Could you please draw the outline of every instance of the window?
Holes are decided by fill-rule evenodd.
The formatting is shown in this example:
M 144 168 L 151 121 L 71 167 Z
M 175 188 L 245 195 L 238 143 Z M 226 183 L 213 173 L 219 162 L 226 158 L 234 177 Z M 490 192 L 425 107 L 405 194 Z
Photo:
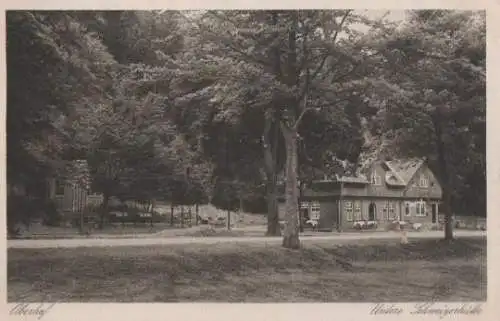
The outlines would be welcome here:
M 395 206 L 394 202 L 389 202 L 389 220 L 394 220 L 396 218 L 395 211 Z
M 429 183 L 428 179 L 423 174 L 420 178 L 419 182 L 419 186 L 422 187 L 428 187 L 428 183 Z
M 426 206 L 425 202 L 422 201 L 418 201 L 416 204 L 416 216 L 426 216 Z
M 389 202 L 385 202 L 384 205 L 384 207 L 382 209 L 383 214 L 382 217 L 383 220 L 388 220 L 389 218 L 388 214 L 389 210 Z
M 318 203 L 312 203 L 311 206 L 311 214 L 310 219 L 314 220 L 318 220 L 320 215 L 320 204 Z
M 410 216 L 411 215 L 410 208 L 410 204 L 411 203 L 407 202 L 405 204 L 405 214 L 406 216 Z
M 360 201 L 356 201 L 354 205 L 354 219 L 357 221 L 362 220 L 362 216 L 361 203 Z
M 375 203 L 371 202 L 368 208 L 368 217 L 369 221 L 375 221 L 377 218 L 376 211 L 376 207 Z
M 353 205 L 351 201 L 346 201 L 344 206 L 345 208 L 345 212 L 347 221 L 351 222 L 352 220 L 353 222 Z
M 374 185 L 381 185 L 381 179 L 380 175 L 379 175 L 375 172 L 374 171 L 371 177 L 371 183 Z

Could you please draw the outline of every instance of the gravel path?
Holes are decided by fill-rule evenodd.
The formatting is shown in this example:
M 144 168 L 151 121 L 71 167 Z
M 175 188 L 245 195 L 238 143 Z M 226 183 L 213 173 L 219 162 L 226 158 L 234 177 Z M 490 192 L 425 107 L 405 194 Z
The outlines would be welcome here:
M 207 244 L 226 243 L 231 242 L 236 243 L 241 242 L 245 243 L 260 242 L 278 244 L 282 241 L 282 237 L 255 237 L 251 236 L 233 237 L 168 237 L 162 238 L 156 237 L 126 238 L 99 238 L 71 239 L 33 240 L 7 240 L 7 248 L 55 248 L 60 247 L 64 248 L 87 247 L 128 246 L 163 245 L 184 244 Z M 326 235 L 316 236 L 301 236 L 301 242 L 327 241 L 330 240 L 333 242 L 355 240 L 378 239 L 396 239 L 401 237 L 401 234 L 397 232 L 360 232 L 356 233 L 330 233 Z M 408 239 L 415 238 L 443 238 L 443 231 L 428 231 L 426 232 L 407 232 Z M 455 237 L 477 237 L 486 236 L 486 231 L 474 231 L 460 230 L 454 232 Z

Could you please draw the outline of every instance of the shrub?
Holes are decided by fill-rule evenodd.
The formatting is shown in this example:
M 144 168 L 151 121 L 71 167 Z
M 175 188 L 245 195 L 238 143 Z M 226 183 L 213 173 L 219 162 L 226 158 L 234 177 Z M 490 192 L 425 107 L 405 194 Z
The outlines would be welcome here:
M 123 203 L 118 203 L 120 204 L 108 204 L 108 209 L 111 213 L 111 211 L 121 212 L 125 212 L 129 209 L 128 208 L 127 204 Z
M 41 205 L 38 199 L 26 197 L 26 196 L 12 195 L 8 196 L 7 203 L 7 225 L 10 229 L 15 227 L 17 223 L 21 223 L 27 225 L 30 223 L 31 219 L 35 217 L 41 206 Z
M 58 226 L 61 224 L 62 220 L 62 215 L 58 210 L 56 202 L 53 200 L 48 200 L 44 202 L 43 203 L 43 208 L 41 209 L 43 212 L 43 224 L 49 226 Z
M 402 227 L 402 226 L 399 221 L 393 221 L 395 222 L 390 222 L 386 227 L 387 230 L 392 231 L 397 231 L 401 229 Z
M 89 224 L 93 225 L 99 220 L 100 214 L 101 209 L 102 209 L 101 205 L 89 204 L 83 208 L 82 212 L 76 212 L 72 213 L 72 226 L 76 228 L 80 228 L 82 217 L 83 215 L 83 223 L 85 224 Z
M 434 224 L 431 226 L 431 230 L 435 231 L 440 230 L 442 230 L 443 227 L 441 223 L 435 223 L 437 224 Z
M 154 223 L 158 223 L 165 222 L 167 221 L 167 217 L 165 215 L 161 215 L 161 214 L 157 212 L 153 212 L 152 216 L 152 220 Z
M 414 223 L 411 225 L 413 230 L 417 231 L 421 231 L 422 225 L 421 223 Z

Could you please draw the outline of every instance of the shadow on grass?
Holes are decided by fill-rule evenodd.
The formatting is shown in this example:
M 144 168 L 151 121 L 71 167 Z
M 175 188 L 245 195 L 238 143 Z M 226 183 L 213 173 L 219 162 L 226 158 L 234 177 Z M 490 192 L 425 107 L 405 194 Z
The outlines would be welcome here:
M 218 302 L 303 302 L 312 301 L 335 302 L 369 302 L 443 300 L 452 299 L 456 301 L 486 300 L 486 239 L 472 238 L 448 242 L 432 240 L 422 240 L 403 245 L 390 241 L 367 241 L 357 244 L 333 245 L 325 243 L 307 244 L 299 251 L 286 250 L 278 245 L 220 243 L 215 245 L 201 244 L 162 246 L 59 249 L 8 249 L 8 300 L 32 302 L 43 301 L 89 302 L 168 302 L 191 301 Z

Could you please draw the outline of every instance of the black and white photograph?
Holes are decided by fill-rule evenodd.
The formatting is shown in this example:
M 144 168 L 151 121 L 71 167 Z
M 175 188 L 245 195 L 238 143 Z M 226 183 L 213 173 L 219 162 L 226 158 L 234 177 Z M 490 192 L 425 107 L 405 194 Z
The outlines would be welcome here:
M 395 303 L 426 302 L 412 307 L 419 314 L 481 314 L 479 303 L 487 301 L 486 42 L 486 10 L 425 9 L 389 10 L 360 9 L 204 10 L 5 10 L 6 59 L 6 294 L 11 316 L 43 316 L 62 303 L 372 303 L 366 314 L 398 314 Z M 460 302 L 446 313 L 432 306 L 441 302 Z

